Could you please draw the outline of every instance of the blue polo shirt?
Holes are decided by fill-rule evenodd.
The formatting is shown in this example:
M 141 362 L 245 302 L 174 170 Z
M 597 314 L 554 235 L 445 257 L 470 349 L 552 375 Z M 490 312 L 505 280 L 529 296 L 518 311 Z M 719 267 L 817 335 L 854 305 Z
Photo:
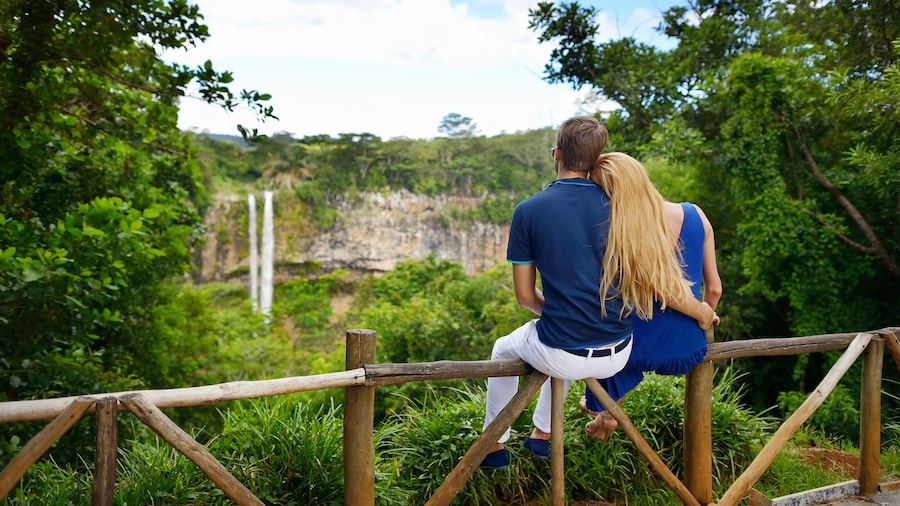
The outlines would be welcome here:
M 622 302 L 620 297 L 606 303 L 606 316 L 601 315 L 599 288 L 610 218 L 609 200 L 604 191 L 588 179 L 580 178 L 556 179 L 544 190 L 517 204 L 512 217 L 507 252 L 507 261 L 516 264 L 534 264 L 540 274 L 545 301 L 536 328 L 541 342 L 552 347 L 564 349 L 579 349 L 609 344 L 630 335 L 632 331 L 631 318 L 619 319 Z

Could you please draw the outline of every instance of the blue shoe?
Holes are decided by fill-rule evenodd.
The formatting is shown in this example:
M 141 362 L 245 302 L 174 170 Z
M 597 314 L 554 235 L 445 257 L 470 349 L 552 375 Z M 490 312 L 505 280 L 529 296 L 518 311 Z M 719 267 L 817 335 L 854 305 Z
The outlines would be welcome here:
M 550 444 L 549 440 L 533 438 L 527 438 L 522 441 L 522 446 L 533 454 L 536 458 L 547 459 L 550 455 Z
M 510 458 L 507 449 L 503 448 L 490 453 L 489 453 L 482 462 L 479 467 L 482 469 L 502 469 L 507 468 L 510 464 Z

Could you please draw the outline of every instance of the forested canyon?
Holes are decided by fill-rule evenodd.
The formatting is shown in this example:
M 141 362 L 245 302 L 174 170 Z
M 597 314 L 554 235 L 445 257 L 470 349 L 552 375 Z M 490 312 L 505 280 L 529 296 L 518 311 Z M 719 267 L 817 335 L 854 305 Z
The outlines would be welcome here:
M 326 270 L 345 268 L 355 280 L 366 274 L 389 272 L 399 260 L 419 259 L 432 255 L 436 258 L 460 263 L 467 274 L 479 274 L 504 261 L 508 228 L 506 224 L 484 223 L 454 216 L 458 211 L 476 208 L 483 198 L 445 195 L 427 196 L 402 190 L 387 193 L 363 192 L 352 198 L 334 198 L 329 204 L 339 216 L 327 230 L 309 230 L 308 218 L 287 192 L 275 192 L 274 227 L 275 250 L 274 259 L 276 283 L 291 278 L 298 267 L 316 263 Z M 246 194 L 220 192 L 214 195 L 204 221 L 206 228 L 203 244 L 195 260 L 194 277 L 197 282 L 247 280 L 249 251 L 247 215 L 248 199 Z

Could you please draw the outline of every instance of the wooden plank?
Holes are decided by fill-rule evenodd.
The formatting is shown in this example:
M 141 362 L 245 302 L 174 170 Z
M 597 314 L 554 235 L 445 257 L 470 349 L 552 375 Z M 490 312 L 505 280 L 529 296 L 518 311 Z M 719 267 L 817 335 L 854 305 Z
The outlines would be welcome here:
M 822 403 L 843 376 L 868 345 L 874 335 L 860 332 L 816 388 L 796 411 L 777 429 L 775 433 L 748 467 L 729 488 L 719 501 L 718 506 L 736 506 L 749 491 L 752 486 L 772 463 L 774 459 L 795 432 Z
M 533 368 L 521 360 L 446 361 L 402 364 L 374 364 L 346 371 L 315 375 L 253 381 L 238 381 L 206 386 L 161 390 L 128 391 L 102 394 L 119 398 L 124 395 L 141 394 L 150 402 L 160 408 L 186 407 L 216 404 L 225 402 L 332 388 L 342 388 L 361 385 L 374 386 L 457 378 L 466 379 L 507 376 L 520 376 L 529 374 Z M 36 400 L 0 402 L 0 423 L 8 423 L 55 418 L 75 397 L 85 397 L 95 400 L 101 397 L 89 395 Z
M 639 433 L 623 410 L 616 401 L 612 399 L 602 386 L 594 378 L 586 378 L 584 382 L 601 403 L 617 421 L 619 426 L 634 444 L 638 450 L 650 464 L 652 469 L 661 476 L 667 485 L 672 488 L 685 505 L 694 506 L 701 506 L 687 488 L 668 468 L 662 460 Z
M 117 444 L 117 432 L 118 400 L 114 397 L 106 397 L 96 401 L 96 436 L 95 461 L 91 501 L 91 506 L 111 506 L 114 500 Z
M 201 445 L 174 423 L 161 411 L 140 394 L 125 395 L 119 399 L 132 413 L 155 432 L 163 439 L 197 465 L 200 470 L 232 500 L 240 505 L 253 505 L 264 506 L 263 502 L 259 499 L 227 470 L 224 466 Z
M 25 445 L 0 473 L 0 500 L 4 499 L 24 475 L 30 466 L 36 462 L 62 435 L 69 430 L 94 403 L 93 399 L 79 397 L 70 400 L 67 406 L 49 423 Z
M 293 393 L 366 384 L 370 386 L 440 379 L 497 377 L 529 374 L 531 369 L 526 363 L 516 360 L 494 361 L 487 360 L 463 362 L 444 361 L 408 364 L 379 364 L 353 370 L 317 375 L 254 381 L 240 381 L 196 387 L 161 390 L 128 391 L 102 394 L 119 398 L 124 395 L 140 394 L 157 407 L 165 408 L 199 406 Z M 844 333 L 815 336 L 745 340 L 710 344 L 706 360 L 722 360 L 741 357 L 793 355 L 841 349 L 851 342 L 855 334 Z M 9 423 L 50 419 L 56 417 L 78 396 L 96 400 L 102 397 L 86 395 L 51 399 L 0 402 L 0 423 Z M 891 327 L 878 331 L 890 334 L 895 338 L 888 341 L 891 352 L 900 366 L 900 344 L 896 340 L 900 329 Z
M 514 397 L 487 428 L 482 433 L 428 501 L 425 506 L 444 506 L 449 505 L 498 440 L 510 425 L 515 421 L 547 379 L 547 375 L 535 370 L 528 377 L 523 383 Z
M 375 502 L 374 448 L 373 444 L 374 424 L 374 408 L 375 386 L 350 386 L 345 388 L 343 433 L 344 483 L 344 504 L 348 506 L 373 506 Z M 376 361 L 376 335 L 374 331 L 360 330 L 349 330 L 346 334 L 346 369 L 351 370 Z

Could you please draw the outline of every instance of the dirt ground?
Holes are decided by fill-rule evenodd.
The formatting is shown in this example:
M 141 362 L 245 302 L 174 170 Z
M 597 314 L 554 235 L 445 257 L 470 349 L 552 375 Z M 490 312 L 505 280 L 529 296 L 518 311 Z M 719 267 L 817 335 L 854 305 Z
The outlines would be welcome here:
M 815 464 L 823 468 L 831 471 L 849 480 L 854 479 L 858 476 L 859 461 L 859 456 L 838 450 L 813 447 L 801 449 L 800 456 L 800 460 L 804 463 L 810 465 Z

